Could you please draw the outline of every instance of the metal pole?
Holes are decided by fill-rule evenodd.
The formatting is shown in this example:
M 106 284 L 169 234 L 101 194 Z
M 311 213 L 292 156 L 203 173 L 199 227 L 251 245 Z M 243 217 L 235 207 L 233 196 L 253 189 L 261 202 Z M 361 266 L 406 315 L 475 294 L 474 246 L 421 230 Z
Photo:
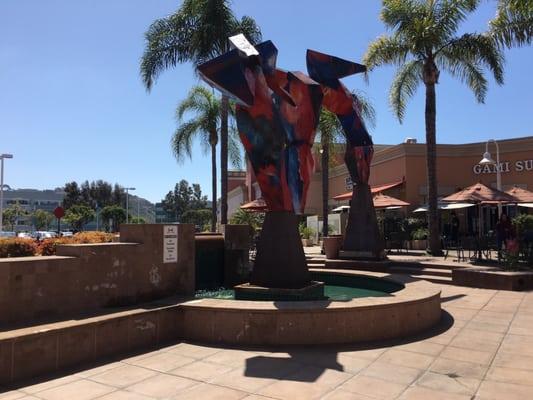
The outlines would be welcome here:
M 3 196 L 4 176 L 4 158 L 0 156 L 1 165 L 0 170 L 1 168 L 0 175 L 0 235 L 3 231 Z
M 137 220 L 139 224 L 140 222 L 140 199 L 138 196 L 137 201 L 137 218 L 138 218 Z
M 502 192 L 501 175 L 500 156 L 499 147 L 498 143 L 494 140 L 492 141 L 496 144 L 497 156 L 497 160 L 496 158 L 497 166 L 497 189 Z M 502 212 L 502 205 L 500 201 L 498 204 L 498 220 L 501 216 Z
M 126 188 L 126 223 L 129 223 L 128 208 L 129 210 L 128 202 L 129 192 L 129 188 Z

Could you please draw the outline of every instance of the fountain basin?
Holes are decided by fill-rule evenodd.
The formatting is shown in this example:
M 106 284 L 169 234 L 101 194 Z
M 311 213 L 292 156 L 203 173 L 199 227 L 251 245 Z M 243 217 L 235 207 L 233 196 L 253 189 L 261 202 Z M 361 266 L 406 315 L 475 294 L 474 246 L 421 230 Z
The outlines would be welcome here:
M 313 270 L 313 279 L 325 281 L 327 286 L 330 279 L 345 282 L 351 279 L 359 280 L 364 279 L 380 285 L 399 288 L 383 296 L 354 298 L 343 301 L 334 301 L 330 299 L 311 301 L 266 301 L 232 300 L 212 298 L 195 299 L 182 304 L 180 317 L 185 339 L 210 343 L 220 343 L 238 345 L 297 345 L 345 343 L 351 343 L 398 338 L 418 333 L 435 325 L 441 319 L 440 290 L 437 286 L 425 281 L 418 281 L 402 284 L 381 273 L 361 273 L 354 271 Z

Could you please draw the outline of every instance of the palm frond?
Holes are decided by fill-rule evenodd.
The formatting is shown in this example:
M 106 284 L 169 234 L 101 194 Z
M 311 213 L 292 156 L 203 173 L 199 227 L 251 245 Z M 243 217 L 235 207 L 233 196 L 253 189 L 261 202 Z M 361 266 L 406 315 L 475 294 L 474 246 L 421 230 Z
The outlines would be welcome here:
M 234 28 L 234 34 L 241 33 L 251 42 L 249 43 L 256 44 L 262 41 L 262 35 L 261 31 L 259 27 L 253 18 L 244 15 Z
M 370 44 L 363 58 L 363 64 L 365 64 L 369 70 L 371 70 L 376 67 L 386 64 L 393 64 L 400 65 L 404 63 L 409 52 L 409 48 L 397 35 L 391 36 L 384 35 L 379 37 Z
M 146 46 L 143 54 L 141 58 L 140 71 L 142 80 L 147 90 L 150 90 L 161 72 L 178 64 L 190 60 L 193 56 L 193 49 L 190 42 L 190 38 L 188 33 L 191 25 L 191 20 L 179 12 L 165 18 L 159 19 L 152 23 L 145 35 L 145 42 Z
M 466 19 L 467 15 L 475 10 L 479 4 L 479 0 L 442 0 L 434 3 L 436 25 L 435 27 L 439 32 L 441 37 L 445 40 L 451 38 L 457 31 L 461 22 L 462 22 Z
M 196 120 L 192 120 L 182 124 L 178 126 L 171 139 L 171 148 L 174 155 L 178 163 L 182 163 L 187 157 L 190 159 L 192 158 L 192 145 L 193 141 L 196 136 L 201 130 L 201 125 L 200 121 Z
M 190 112 L 206 113 L 212 106 L 211 102 L 212 103 L 214 96 L 209 89 L 204 86 L 198 85 L 192 88 L 185 99 L 179 104 L 176 110 L 176 118 L 179 122 L 185 113 Z
M 403 121 L 405 110 L 407 100 L 413 96 L 422 78 L 422 74 L 423 62 L 419 60 L 413 60 L 403 65 L 398 71 L 391 86 L 389 97 L 390 104 L 400 123 Z
M 351 92 L 356 96 L 360 109 L 361 117 L 366 125 L 375 128 L 376 124 L 376 111 L 371 102 L 368 96 L 363 92 L 359 90 L 355 90 Z
M 463 60 L 458 60 L 453 63 L 442 63 L 446 71 L 463 82 L 468 85 L 473 92 L 478 102 L 483 103 L 488 89 L 488 84 L 486 79 L 480 66 L 471 62 Z
M 325 143 L 330 144 L 336 143 L 344 139 L 343 133 L 342 126 L 336 115 L 322 107 L 320 113 L 320 114 L 317 132 L 321 143 Z
M 533 0 L 499 0 L 496 17 L 490 21 L 490 33 L 495 40 L 501 45 L 508 47 L 530 45 L 533 41 Z
M 498 84 L 502 84 L 504 79 L 503 76 L 504 55 L 490 36 L 486 34 L 465 34 L 450 42 L 436 53 L 437 58 L 451 65 L 453 65 L 462 60 L 473 65 L 483 65 L 487 67 L 492 71 L 494 78 Z
M 228 156 L 231 163 L 234 168 L 240 168 L 242 163 L 242 147 L 239 136 L 237 128 L 233 124 L 229 126 L 228 142 Z

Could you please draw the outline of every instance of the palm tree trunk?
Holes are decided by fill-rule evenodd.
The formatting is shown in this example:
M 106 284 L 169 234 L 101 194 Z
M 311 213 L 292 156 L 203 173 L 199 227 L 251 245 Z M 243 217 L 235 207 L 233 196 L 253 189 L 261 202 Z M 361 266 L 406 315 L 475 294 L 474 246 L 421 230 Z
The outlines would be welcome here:
M 220 140 L 221 148 L 221 180 L 221 224 L 227 224 L 227 215 L 228 211 L 227 207 L 228 187 L 228 118 L 229 100 L 227 96 L 223 95 L 221 101 L 221 136 Z
M 440 234 L 438 215 L 437 200 L 438 191 L 437 193 L 436 151 L 436 96 L 434 83 L 426 83 L 426 99 L 425 114 L 426 136 L 426 142 L 427 184 L 428 216 L 429 250 L 432 255 L 441 255 Z
M 211 231 L 214 232 L 216 231 L 217 213 L 217 171 L 216 148 L 216 144 L 211 144 L 212 171 L 212 210 L 211 227 Z
M 323 238 L 328 236 L 328 217 L 329 183 L 329 143 L 322 143 L 322 154 L 321 158 L 322 178 L 322 207 L 323 221 L 322 234 Z

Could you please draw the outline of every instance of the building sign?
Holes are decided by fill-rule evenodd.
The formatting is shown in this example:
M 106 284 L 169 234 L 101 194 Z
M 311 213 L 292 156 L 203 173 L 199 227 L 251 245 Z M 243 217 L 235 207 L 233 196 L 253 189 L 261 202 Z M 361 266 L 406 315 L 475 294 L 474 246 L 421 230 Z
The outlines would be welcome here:
M 348 177 L 345 177 L 345 184 L 346 190 L 353 190 L 353 184 L 350 176 L 346 176 Z
M 528 160 L 518 160 L 513 163 L 508 161 L 499 163 L 498 166 L 494 165 L 483 165 L 477 164 L 472 167 L 473 171 L 476 175 L 483 174 L 489 174 L 496 173 L 498 170 L 502 173 L 507 173 L 513 171 L 518 172 L 533 171 L 533 159 Z
M 177 245 L 178 245 L 177 233 L 178 225 L 163 225 L 163 263 L 174 263 L 178 261 Z

